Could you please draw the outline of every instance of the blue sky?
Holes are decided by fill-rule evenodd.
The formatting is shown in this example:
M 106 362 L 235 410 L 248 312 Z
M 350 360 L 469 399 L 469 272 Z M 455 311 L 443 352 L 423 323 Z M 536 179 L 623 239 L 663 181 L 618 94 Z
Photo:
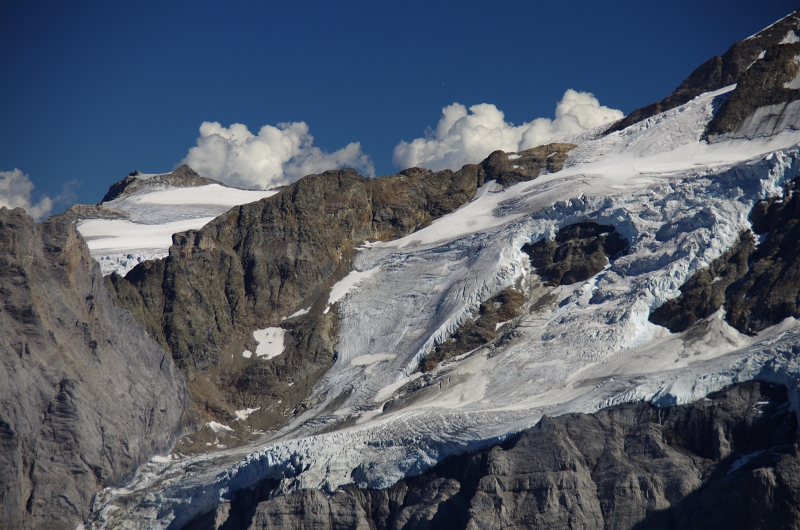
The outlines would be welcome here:
M 397 172 L 392 156 L 397 145 L 424 136 L 426 128 L 436 128 L 444 108 L 455 102 L 468 106 L 487 102 L 504 112 L 506 121 L 520 124 L 541 117 L 554 118 L 555 107 L 568 89 L 593 93 L 600 105 L 626 112 L 665 97 L 700 63 L 797 8 L 796 0 L 631 2 L 411 2 L 203 2 L 161 1 L 45 2 L 8 0 L 0 4 L 0 171 L 21 170 L 36 187 L 32 200 L 45 196 L 62 200 L 52 208 L 60 212 L 72 202 L 97 203 L 111 184 L 136 168 L 147 173 L 171 171 L 196 143 L 202 122 L 218 122 L 223 129 L 240 122 L 255 135 L 262 126 L 304 121 L 317 149 L 331 154 L 359 141 L 361 161 L 368 157 L 377 175 Z M 295 173 L 314 166 L 297 165 Z

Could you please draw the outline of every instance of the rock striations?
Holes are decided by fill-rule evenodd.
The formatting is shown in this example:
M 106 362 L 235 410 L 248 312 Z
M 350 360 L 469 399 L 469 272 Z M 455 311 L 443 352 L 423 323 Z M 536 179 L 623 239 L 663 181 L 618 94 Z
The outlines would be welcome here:
M 99 268 L 91 258 L 85 243 L 66 217 L 54 217 L 37 226 L 23 210 L 0 208 L 0 413 L 0 525 L 4 528 L 73 528 L 84 520 L 96 492 L 104 487 L 122 485 L 145 462 L 155 455 L 167 453 L 182 430 L 182 417 L 189 404 L 186 385 L 170 358 L 125 311 L 117 307 L 105 288 Z
M 538 425 L 506 442 L 480 452 L 451 457 L 427 473 L 400 481 L 389 489 L 377 490 L 347 486 L 332 494 L 316 490 L 303 490 L 276 496 L 269 480 L 241 492 L 234 500 L 186 525 L 191 530 L 242 529 L 253 530 L 317 528 L 398 529 L 583 528 L 591 529 L 746 528 L 794 528 L 800 516 L 800 461 L 796 437 L 797 419 L 788 402 L 785 388 L 759 383 L 747 383 L 726 389 L 692 405 L 661 409 L 648 404 L 631 404 L 614 407 L 590 415 L 576 414 L 542 419 Z

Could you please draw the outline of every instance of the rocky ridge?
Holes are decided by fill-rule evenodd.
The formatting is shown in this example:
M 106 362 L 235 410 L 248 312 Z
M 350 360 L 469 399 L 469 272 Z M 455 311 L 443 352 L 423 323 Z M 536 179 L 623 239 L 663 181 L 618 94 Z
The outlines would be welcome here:
M 775 47 L 787 41 L 787 35 L 800 33 L 800 8 L 757 34 L 735 43 L 721 56 L 715 56 L 702 64 L 695 70 L 668 96 L 660 101 L 635 110 L 607 130 L 606 134 L 622 130 L 629 126 L 683 104 L 703 93 L 720 89 L 738 82 L 743 75 L 758 61 L 764 58 L 764 54 L 774 53 Z M 788 43 L 794 42 L 788 38 Z
M 209 178 L 203 177 L 198 174 L 189 166 L 184 164 L 173 171 L 169 173 L 150 176 L 144 178 L 139 171 L 133 171 L 124 179 L 113 184 L 103 198 L 101 204 L 106 203 L 142 190 L 146 188 L 163 187 L 169 186 L 174 187 L 192 187 L 213 184 L 224 185 L 219 182 Z
M 0 520 L 4 528 L 72 528 L 83 522 L 98 489 L 124 484 L 139 466 L 156 454 L 166 454 L 183 430 L 183 415 L 190 405 L 186 385 L 171 359 L 126 312 L 115 305 L 105 288 L 102 275 L 68 216 L 56 216 L 38 225 L 22 210 L 0 208 L 0 421 Z

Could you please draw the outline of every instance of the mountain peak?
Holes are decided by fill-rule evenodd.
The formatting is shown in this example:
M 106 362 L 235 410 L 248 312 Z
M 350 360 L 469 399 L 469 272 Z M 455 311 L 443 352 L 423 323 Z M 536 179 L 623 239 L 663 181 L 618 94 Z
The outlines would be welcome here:
M 202 177 L 189 166 L 184 164 L 171 172 L 163 174 L 144 174 L 137 170 L 132 171 L 124 179 L 113 184 L 103 198 L 100 204 L 109 202 L 146 188 L 164 187 L 168 186 L 175 187 L 192 187 L 213 184 L 218 184 L 224 186 L 224 184 L 209 178 Z

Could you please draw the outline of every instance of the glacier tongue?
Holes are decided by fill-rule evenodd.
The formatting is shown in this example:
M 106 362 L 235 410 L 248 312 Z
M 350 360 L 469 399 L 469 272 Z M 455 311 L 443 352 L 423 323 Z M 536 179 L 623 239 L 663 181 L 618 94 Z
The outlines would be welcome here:
M 96 500 L 94 526 L 164 527 L 186 521 L 234 495 L 235 491 L 268 477 L 280 479 L 284 489 L 307 487 L 331 489 L 354 482 L 360 486 L 386 487 L 406 476 L 419 473 L 451 454 L 482 448 L 535 424 L 544 415 L 585 412 L 628 401 L 649 400 L 661 406 L 689 402 L 729 384 L 755 378 L 789 384 L 795 406 L 800 405 L 797 392 L 800 367 L 789 353 L 800 349 L 800 328 L 792 318 L 752 338 L 741 335 L 716 314 L 703 337 L 691 341 L 648 322 L 650 310 L 676 295 L 688 276 L 721 255 L 749 226 L 748 213 L 757 199 L 781 193 L 782 185 L 799 174 L 798 133 L 787 133 L 761 140 L 733 140 L 711 144 L 699 141 L 716 103 L 730 86 L 606 137 L 581 136 L 563 171 L 501 190 L 489 184 L 468 205 L 399 241 L 363 245 L 354 262 L 353 278 L 345 278 L 335 307 L 341 318 L 337 361 L 315 389 L 309 402 L 317 404 L 259 446 L 176 460 L 152 462 L 125 491 L 105 490 Z M 480 303 L 511 285 L 531 291 L 537 283 L 520 246 L 554 234 L 563 226 L 586 220 L 613 225 L 631 244 L 629 252 L 586 283 L 554 288 L 551 301 L 501 328 L 499 339 L 423 376 L 417 371 L 420 359 L 475 311 Z

